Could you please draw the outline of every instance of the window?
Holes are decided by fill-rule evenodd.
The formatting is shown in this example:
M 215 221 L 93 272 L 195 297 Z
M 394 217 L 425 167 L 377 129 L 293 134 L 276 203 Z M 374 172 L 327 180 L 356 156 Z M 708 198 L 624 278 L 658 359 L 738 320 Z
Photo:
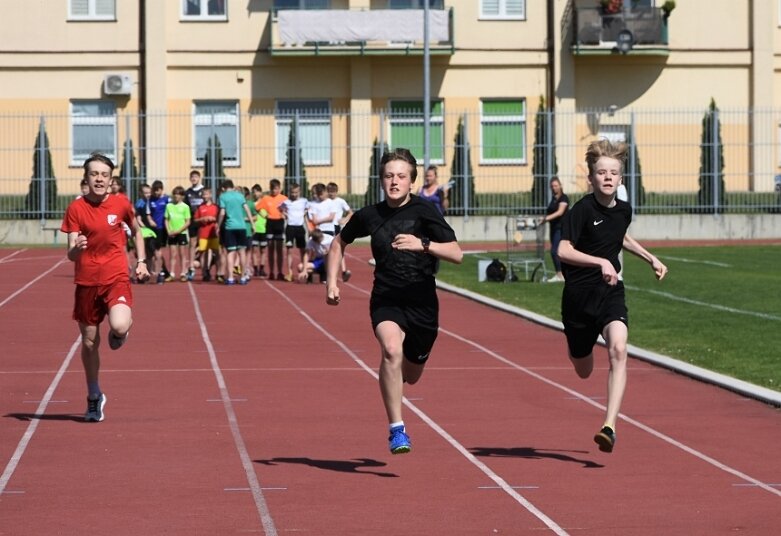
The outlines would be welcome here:
M 111 101 L 72 101 L 70 106 L 71 134 L 71 165 L 80 166 L 93 152 L 98 152 L 114 160 L 116 156 L 117 138 L 117 120 L 115 103 Z
M 403 147 L 409 149 L 417 159 L 424 159 L 424 110 L 422 101 L 391 101 L 390 106 L 390 146 L 394 148 Z M 443 114 L 443 104 L 440 100 L 431 102 L 430 119 L 430 151 L 429 158 L 432 163 L 443 164 L 444 160 L 443 131 L 444 127 Z
M 285 9 L 299 9 L 303 10 L 324 9 L 328 9 L 330 6 L 330 0 L 274 0 L 274 7 L 276 10 Z
M 275 115 L 276 145 L 276 155 L 275 164 L 281 166 L 286 164 L 288 144 L 295 119 L 298 118 L 299 145 L 303 162 L 307 165 L 331 165 L 331 113 L 329 101 L 277 101 Z
M 181 0 L 182 4 L 182 13 L 181 18 L 184 20 L 218 20 L 222 21 L 227 20 L 227 0 Z
M 481 132 L 481 163 L 496 164 L 521 164 L 526 163 L 526 100 L 486 100 L 481 102 L 481 116 L 480 120 Z
M 392 9 L 424 9 L 425 5 L 425 0 L 388 0 L 389 8 Z M 444 9 L 444 0 L 429 0 L 429 7 L 432 9 Z
M 525 20 L 525 0 L 480 0 L 480 19 L 486 19 Z
M 116 20 L 115 5 L 115 0 L 69 0 L 68 5 L 68 16 L 69 20 Z
M 193 165 L 198 165 L 202 163 L 206 152 L 209 148 L 209 140 L 216 136 L 221 148 L 223 164 L 227 166 L 236 166 L 240 165 L 239 152 L 239 131 L 238 102 L 211 101 L 209 102 L 195 102 L 194 107 L 195 153 L 193 157 Z

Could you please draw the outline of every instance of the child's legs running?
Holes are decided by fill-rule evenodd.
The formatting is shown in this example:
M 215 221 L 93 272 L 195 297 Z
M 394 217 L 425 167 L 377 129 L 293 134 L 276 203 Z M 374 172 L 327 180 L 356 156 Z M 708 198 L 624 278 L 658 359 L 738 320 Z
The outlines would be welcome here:
M 404 360 L 403 349 L 404 334 L 399 325 L 391 321 L 382 321 L 375 327 L 375 335 L 380 345 L 382 357 L 379 373 L 379 384 L 389 423 L 402 421 L 402 410 L 403 382 L 402 369 Z
M 627 378 L 627 350 L 628 328 L 622 321 L 612 321 L 603 329 L 603 337 L 606 339 L 610 366 L 608 377 L 608 394 L 605 424 L 615 429 L 615 423 L 619 412 L 626 386 Z
M 132 310 L 128 305 L 122 304 L 115 304 L 109 310 L 108 317 L 109 327 L 119 338 L 124 337 L 127 332 L 129 331 L 132 324 Z
M 81 350 L 81 357 L 85 372 L 87 383 L 98 383 L 98 378 L 100 365 L 99 350 L 100 339 L 98 326 L 94 325 L 88 325 L 80 322 L 79 327 L 82 339 Z

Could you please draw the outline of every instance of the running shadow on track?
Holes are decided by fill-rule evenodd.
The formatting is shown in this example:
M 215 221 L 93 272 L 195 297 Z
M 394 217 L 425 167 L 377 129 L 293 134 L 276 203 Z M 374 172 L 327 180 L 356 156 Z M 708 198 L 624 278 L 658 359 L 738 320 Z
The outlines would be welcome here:
M 542 450 L 530 447 L 515 447 L 511 448 L 493 447 L 474 447 L 469 450 L 475 457 L 513 457 L 531 459 L 543 459 L 547 458 L 556 460 L 583 464 L 583 468 L 601 468 L 605 466 L 589 460 L 579 459 L 563 453 L 567 452 L 572 453 L 587 454 L 587 451 L 573 451 L 542 449 Z
M 295 457 L 291 458 L 283 457 L 276 457 L 269 460 L 253 460 L 257 463 L 271 466 L 283 463 L 307 465 L 315 468 L 347 473 L 368 474 L 384 477 L 398 477 L 398 475 L 391 473 L 367 470 L 361 470 L 368 468 L 383 467 L 387 465 L 386 463 L 371 459 L 365 458 L 361 458 L 350 460 L 331 460 L 313 459 L 305 457 Z
M 21 421 L 30 421 L 35 419 L 40 420 L 63 421 L 69 421 L 84 422 L 84 415 L 74 414 L 47 414 L 25 413 L 12 413 L 4 415 L 7 418 L 14 418 Z

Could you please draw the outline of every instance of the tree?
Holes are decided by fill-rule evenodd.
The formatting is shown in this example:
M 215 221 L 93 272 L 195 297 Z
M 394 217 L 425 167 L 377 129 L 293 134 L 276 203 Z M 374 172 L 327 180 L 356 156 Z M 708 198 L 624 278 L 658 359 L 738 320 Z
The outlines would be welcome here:
M 449 202 L 448 215 L 459 215 L 474 214 L 478 205 L 475 195 L 471 158 L 471 150 L 464 130 L 463 119 L 459 118 L 454 144 L 454 154 L 451 169 L 451 187 L 448 194 Z M 466 167 L 464 170 L 464 160 L 466 160 Z M 466 185 L 466 199 L 464 194 Z
M 299 144 L 297 136 L 298 132 L 298 125 L 297 118 L 294 118 L 289 133 L 286 154 L 284 185 L 284 192 L 289 193 L 291 183 L 296 183 L 300 185 L 303 196 L 308 197 L 309 193 L 308 183 L 302 155 L 302 149 Z
M 698 201 L 698 212 L 705 213 L 713 213 L 718 212 L 720 207 L 726 204 L 724 197 L 725 190 L 724 179 L 724 159 L 719 116 L 719 112 L 714 99 L 712 99 L 708 110 L 705 114 L 702 123 L 702 133 Z
M 136 159 L 133 149 L 133 143 L 131 139 L 127 139 L 124 143 L 121 158 L 121 162 L 118 171 L 118 176 L 123 180 L 126 189 L 126 193 L 131 200 L 135 200 L 139 193 L 141 178 L 139 177 Z
M 627 189 L 628 198 L 630 202 L 634 201 L 634 208 L 637 209 L 645 204 L 645 190 L 642 183 L 642 173 L 638 150 L 633 135 L 631 128 L 627 135 L 626 142 L 629 148 L 629 154 L 625 162 L 623 172 L 623 181 Z M 637 190 L 637 194 L 634 200 L 632 190 L 633 186 L 633 182 L 631 174 L 631 164 L 633 158 L 635 163 L 634 186 Z
M 388 145 L 384 141 L 381 148 L 376 137 L 372 146 L 372 151 L 370 163 L 368 184 L 364 200 L 364 206 L 367 206 L 378 203 L 382 198 L 382 190 L 380 172 L 380 164 L 382 155 L 388 151 Z
M 535 135 L 533 151 L 533 181 L 531 193 L 531 207 L 534 212 L 544 213 L 547 202 L 547 194 L 549 181 L 558 171 L 553 134 L 548 128 L 549 120 L 553 118 L 552 111 L 546 108 L 544 96 L 540 96 L 540 104 L 535 116 Z M 552 160 L 552 164 L 549 172 L 549 164 Z
M 44 119 L 41 118 L 34 148 L 32 175 L 25 203 L 25 217 L 32 219 L 38 217 L 45 219 L 58 217 L 56 212 L 57 206 L 57 186 L 53 168 L 48 136 L 46 132 Z
M 224 172 L 222 151 L 220 142 L 218 136 L 215 134 L 208 139 L 207 146 L 204 155 L 204 182 L 211 187 L 215 198 L 219 195 L 219 187 L 218 180 L 226 177 Z M 214 158 L 212 161 L 212 153 L 214 153 Z

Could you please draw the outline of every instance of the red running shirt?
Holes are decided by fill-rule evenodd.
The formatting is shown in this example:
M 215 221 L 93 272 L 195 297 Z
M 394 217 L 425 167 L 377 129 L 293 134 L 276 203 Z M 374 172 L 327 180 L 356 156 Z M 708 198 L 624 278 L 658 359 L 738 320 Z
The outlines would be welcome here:
M 200 224 L 198 228 L 198 238 L 203 239 L 216 238 L 218 235 L 216 221 Z M 217 218 L 219 214 L 219 206 L 213 203 L 209 204 L 203 203 L 196 210 L 194 217 L 196 219 L 209 216 Z
M 129 280 L 127 260 L 125 249 L 127 238 L 122 225 L 123 221 L 133 230 L 134 210 L 126 196 L 109 195 L 102 202 L 94 203 L 82 197 L 74 201 L 68 206 L 60 230 L 65 233 L 78 232 L 87 237 L 87 248 L 81 252 L 75 263 L 75 284 L 87 286 L 108 285 L 116 281 Z

